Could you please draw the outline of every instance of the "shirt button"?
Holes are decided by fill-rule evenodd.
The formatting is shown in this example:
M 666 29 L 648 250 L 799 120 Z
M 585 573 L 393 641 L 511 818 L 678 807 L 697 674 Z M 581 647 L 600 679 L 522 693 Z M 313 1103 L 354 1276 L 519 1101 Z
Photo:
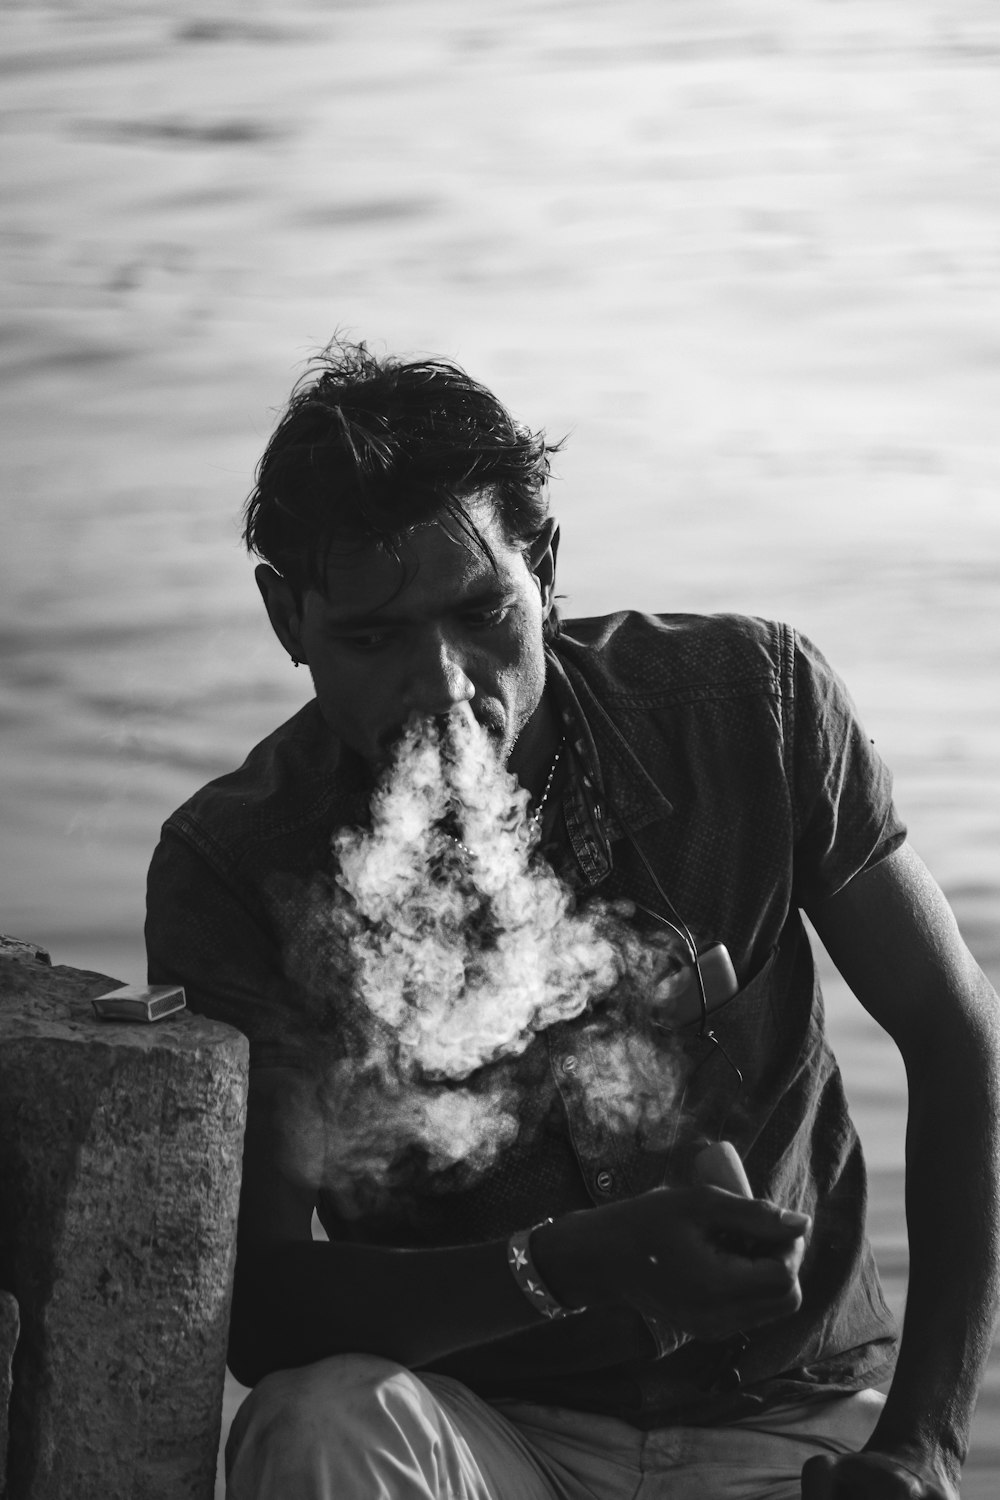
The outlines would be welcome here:
M 614 1185 L 614 1176 L 609 1170 L 602 1170 L 597 1175 L 595 1181 L 598 1191 L 604 1194 L 609 1194 L 613 1191 Z
M 563 1058 L 561 1063 L 562 1071 L 566 1074 L 572 1075 L 576 1073 L 578 1066 L 578 1058 L 574 1055 L 568 1055 Z

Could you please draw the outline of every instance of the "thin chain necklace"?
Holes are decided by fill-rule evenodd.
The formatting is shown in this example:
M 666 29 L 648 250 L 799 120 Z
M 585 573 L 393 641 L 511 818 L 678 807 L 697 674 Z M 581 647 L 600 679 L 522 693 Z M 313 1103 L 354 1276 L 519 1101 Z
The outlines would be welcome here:
M 557 747 L 548 775 L 541 798 L 537 806 L 531 813 L 531 820 L 537 826 L 541 825 L 543 815 L 565 744 L 564 736 Z
M 565 735 L 560 741 L 557 747 L 540 800 L 530 815 L 530 821 L 536 828 L 540 828 L 543 815 L 554 781 L 565 743 Z M 472 852 L 463 841 L 453 834 L 447 834 L 448 838 L 469 857 L 473 857 Z

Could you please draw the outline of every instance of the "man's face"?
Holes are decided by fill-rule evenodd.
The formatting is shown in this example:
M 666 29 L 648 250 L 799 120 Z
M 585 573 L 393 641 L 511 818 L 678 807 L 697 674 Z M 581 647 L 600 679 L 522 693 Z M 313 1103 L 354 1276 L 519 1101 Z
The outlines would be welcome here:
M 541 703 L 545 677 L 542 626 L 552 604 L 554 549 L 547 537 L 529 556 L 507 542 L 491 501 L 480 498 L 466 504 L 469 515 L 496 558 L 498 569 L 446 519 L 420 527 L 400 548 L 401 564 L 372 545 L 331 555 L 325 593 L 308 589 L 302 599 L 301 613 L 287 619 L 288 640 L 268 599 L 272 621 L 288 650 L 309 664 L 321 712 L 336 735 L 375 767 L 384 762 L 404 724 L 413 715 L 438 717 L 465 703 L 489 735 L 499 758 L 517 771 L 520 760 L 529 768 L 542 741 Z

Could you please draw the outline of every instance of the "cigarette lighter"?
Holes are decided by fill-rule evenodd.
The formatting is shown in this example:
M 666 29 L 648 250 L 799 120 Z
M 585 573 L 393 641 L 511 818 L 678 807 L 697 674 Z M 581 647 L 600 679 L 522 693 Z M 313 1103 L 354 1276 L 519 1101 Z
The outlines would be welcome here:
M 729 1141 L 716 1141 L 705 1145 L 694 1158 L 693 1175 L 697 1182 L 718 1187 L 747 1198 L 753 1198 L 753 1192 L 744 1167 L 735 1147 Z
M 119 988 L 95 998 L 92 1002 L 95 1013 L 99 1019 L 113 1021 L 123 1020 L 150 1023 L 160 1020 L 185 1008 L 186 1000 L 184 988 L 178 985 L 125 985 Z

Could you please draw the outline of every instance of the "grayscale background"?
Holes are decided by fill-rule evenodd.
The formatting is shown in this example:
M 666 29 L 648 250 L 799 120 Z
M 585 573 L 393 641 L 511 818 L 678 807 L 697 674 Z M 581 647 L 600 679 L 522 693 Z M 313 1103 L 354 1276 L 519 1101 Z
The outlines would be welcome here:
M 979 961 L 1000 981 L 1000 17 L 994 4 L 965 0 L 403 0 L 17 4 L 0 9 L 0 181 L 3 308 L 0 378 L 4 443 L 0 564 L 0 929 L 48 945 L 56 960 L 141 980 L 144 869 L 164 816 L 299 706 L 310 686 L 272 640 L 238 541 L 238 514 L 273 419 L 309 354 L 337 329 L 388 350 L 456 357 L 530 423 L 569 437 L 552 494 L 564 527 L 561 580 L 565 612 L 728 609 L 789 619 L 813 637 L 848 680 L 868 728 L 892 766 L 913 842 L 943 883 Z M 900 1170 L 905 1103 L 901 1065 L 840 983 L 828 986 L 834 1034 L 874 1171 L 872 1232 L 894 1306 L 902 1302 L 905 1259 Z M 964 1496 L 992 1500 L 1000 1490 L 1000 1364 L 982 1396 Z

